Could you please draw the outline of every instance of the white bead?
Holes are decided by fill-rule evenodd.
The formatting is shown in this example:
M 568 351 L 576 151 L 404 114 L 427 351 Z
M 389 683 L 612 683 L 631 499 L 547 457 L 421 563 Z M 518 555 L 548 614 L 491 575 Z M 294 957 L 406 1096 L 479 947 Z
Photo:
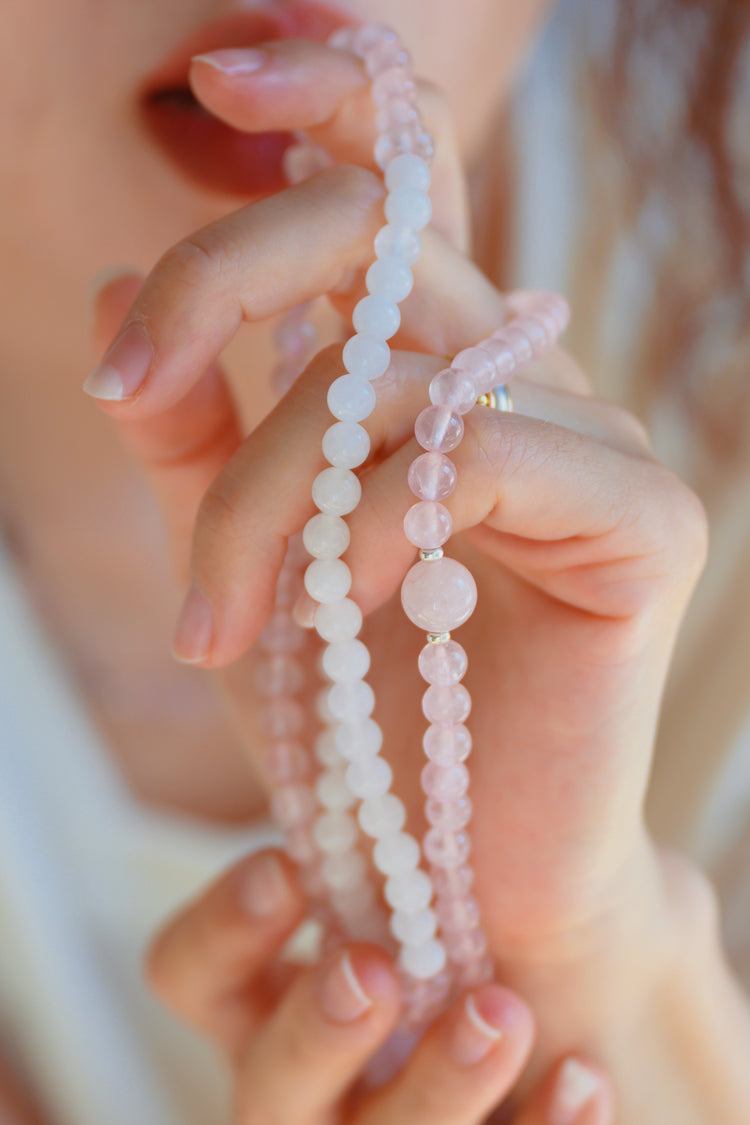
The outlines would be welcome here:
M 361 611 L 355 602 L 348 598 L 344 598 L 340 601 L 321 605 L 315 611 L 314 622 L 315 628 L 322 639 L 330 643 L 334 643 L 354 639 L 360 631 L 363 619 Z
M 420 848 L 416 839 L 408 833 L 401 832 L 380 838 L 375 845 L 373 853 L 374 862 L 379 871 L 386 876 L 392 876 L 415 869 L 418 865 L 420 860 Z
M 328 702 L 330 710 L 338 722 L 347 723 L 356 722 L 370 716 L 374 708 L 375 698 L 372 687 L 365 681 L 361 680 L 351 683 L 336 683 L 329 690 Z
M 352 469 L 364 463 L 370 451 L 370 440 L 368 432 L 358 423 L 349 421 L 338 421 L 328 428 L 323 436 L 322 445 L 323 454 L 330 463 L 337 467 Z
M 351 587 L 351 571 L 347 564 L 340 559 L 314 559 L 306 569 L 304 577 L 304 586 L 311 598 L 320 603 L 339 601 L 345 597 Z
M 312 498 L 319 510 L 328 514 L 341 516 L 349 513 L 356 508 L 361 498 L 361 485 L 356 475 L 348 469 L 332 467 L 320 472 L 313 481 L 312 490 Z
M 390 349 L 386 341 L 364 334 L 356 334 L 350 338 L 344 346 L 342 356 L 345 369 L 351 374 L 368 380 L 372 380 L 381 376 L 387 369 L 390 362 Z
M 331 643 L 323 650 L 322 664 L 326 675 L 335 682 L 351 682 L 365 678 L 370 665 L 370 656 L 369 651 L 363 643 L 357 639 Z
M 357 331 L 385 340 L 394 335 L 398 330 L 400 323 L 400 312 L 395 302 L 379 295 L 370 295 L 361 299 L 354 308 L 352 320 Z
M 358 815 L 361 828 L 370 837 L 377 838 L 399 832 L 406 822 L 406 809 L 404 803 L 394 794 L 388 793 L 384 795 L 364 800 L 359 809 Z
M 416 262 L 421 252 L 421 237 L 412 229 L 403 225 L 394 225 L 389 223 L 382 227 L 375 237 L 374 246 L 376 257 L 380 259 L 395 257 L 401 259 L 408 267 Z
M 422 911 L 414 913 L 407 913 L 400 911 L 393 911 L 390 920 L 390 929 L 398 941 L 406 945 L 422 945 L 434 937 L 437 931 L 437 917 L 434 910 L 428 908 Z
M 386 881 L 384 888 L 384 894 L 387 902 L 393 909 L 408 913 L 416 913 L 426 908 L 430 903 L 433 892 L 432 882 L 426 872 L 417 869 L 389 877 Z
M 335 734 L 334 730 L 325 730 L 316 736 L 314 744 L 314 750 L 316 759 L 321 765 L 329 768 L 340 764 L 341 759 L 335 744 Z M 328 689 L 324 689 L 327 693 Z
M 400 186 L 388 194 L 385 201 L 384 212 L 388 222 L 394 225 L 403 225 L 415 230 L 420 230 L 430 221 L 432 210 L 429 196 L 423 192 Z
M 388 792 L 392 781 L 392 769 L 386 760 L 379 756 L 375 756 L 362 761 L 352 762 L 348 767 L 346 773 L 347 784 L 354 794 L 362 800 L 383 795 Z
M 310 519 L 303 530 L 303 543 L 309 554 L 318 559 L 330 559 L 337 558 L 348 548 L 350 540 L 350 533 L 349 528 L 345 521 L 339 517 L 324 513 L 319 513 Z
M 422 192 L 426 192 L 430 185 L 431 175 L 429 165 L 419 156 L 412 154 L 401 154 L 393 159 L 388 166 L 385 177 L 386 186 L 389 192 L 401 187 L 405 187 Z
M 408 266 L 398 258 L 392 258 L 376 259 L 369 268 L 366 275 L 366 286 L 370 294 L 379 294 L 397 303 L 403 301 L 411 292 L 413 285 L 413 275 Z
M 343 768 L 334 768 L 322 772 L 317 779 L 315 789 L 318 799 L 323 807 L 332 810 L 343 810 L 352 806 L 355 802 L 355 797 L 347 787 Z
M 437 939 L 434 938 L 422 945 L 403 945 L 399 957 L 399 961 L 403 969 L 416 979 L 427 980 L 441 972 L 446 965 L 447 957 L 444 945 Z
M 370 718 L 362 718 L 358 722 L 348 723 L 341 723 L 336 730 L 336 745 L 339 752 L 344 759 L 351 762 L 360 761 L 373 757 L 380 752 L 383 742 L 382 730 L 377 722 Z
M 313 827 L 313 836 L 320 850 L 326 853 L 341 853 L 349 850 L 356 841 L 358 832 L 356 822 L 351 815 L 342 811 L 332 811 L 324 813 L 317 817 Z
M 367 868 L 365 859 L 361 852 L 353 850 L 342 853 L 327 855 L 321 865 L 322 873 L 329 887 L 337 891 L 345 891 L 355 888 L 362 883 L 365 877 Z
M 327 403 L 331 414 L 338 419 L 344 421 L 360 421 L 369 416 L 374 408 L 376 399 L 375 391 L 368 380 L 358 375 L 346 374 L 335 379 L 331 384 L 327 393 Z

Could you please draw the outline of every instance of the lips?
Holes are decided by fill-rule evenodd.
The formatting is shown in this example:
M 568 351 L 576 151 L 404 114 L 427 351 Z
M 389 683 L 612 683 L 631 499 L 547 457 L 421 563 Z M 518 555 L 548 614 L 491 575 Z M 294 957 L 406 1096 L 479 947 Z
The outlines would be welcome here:
M 253 198 L 262 197 L 282 189 L 286 184 L 282 166 L 283 154 L 293 141 L 291 133 L 270 132 L 249 134 L 235 129 L 209 114 L 194 98 L 188 83 L 189 62 L 193 56 L 222 48 L 247 47 L 269 40 L 300 37 L 325 42 L 333 31 L 353 22 L 340 12 L 321 4 L 301 0 L 278 10 L 273 7 L 238 11 L 210 23 L 188 35 L 143 82 L 138 92 L 138 101 L 144 124 L 151 138 L 176 170 L 194 184 L 208 190 Z

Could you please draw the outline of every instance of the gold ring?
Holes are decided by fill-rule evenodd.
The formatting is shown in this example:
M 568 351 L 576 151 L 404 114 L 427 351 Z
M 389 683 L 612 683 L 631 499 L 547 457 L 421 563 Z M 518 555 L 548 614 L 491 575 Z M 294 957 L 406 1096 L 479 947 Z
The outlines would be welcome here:
M 477 405 L 481 405 L 505 412 L 512 412 L 514 408 L 511 396 L 506 384 L 502 384 L 481 395 L 477 399 Z

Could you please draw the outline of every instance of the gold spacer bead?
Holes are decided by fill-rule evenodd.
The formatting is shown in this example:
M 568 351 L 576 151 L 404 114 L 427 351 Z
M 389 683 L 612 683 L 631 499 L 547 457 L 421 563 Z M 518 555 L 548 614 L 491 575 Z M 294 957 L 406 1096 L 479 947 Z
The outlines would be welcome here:
M 493 409 L 498 409 L 498 404 L 494 389 L 479 396 L 476 401 L 476 405 L 479 405 L 489 407 Z
M 447 643 L 451 638 L 450 632 L 438 633 L 431 633 L 427 632 L 427 642 L 430 644 L 440 644 Z
M 423 561 L 430 561 L 439 559 L 445 557 L 442 548 L 435 548 L 426 550 L 420 549 L 420 559 Z

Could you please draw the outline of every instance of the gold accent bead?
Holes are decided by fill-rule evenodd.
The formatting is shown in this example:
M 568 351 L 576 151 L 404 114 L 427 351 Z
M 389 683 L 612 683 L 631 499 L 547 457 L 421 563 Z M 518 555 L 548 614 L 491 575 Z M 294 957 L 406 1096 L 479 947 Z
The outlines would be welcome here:
M 444 554 L 443 549 L 439 547 L 434 549 L 420 549 L 419 553 L 421 561 L 430 561 L 443 558 Z
M 451 638 L 450 632 L 438 633 L 431 633 L 427 632 L 427 642 L 430 644 L 443 644 L 448 642 Z
M 494 409 L 498 409 L 498 404 L 494 389 L 481 395 L 476 399 L 476 404 L 488 407 Z

